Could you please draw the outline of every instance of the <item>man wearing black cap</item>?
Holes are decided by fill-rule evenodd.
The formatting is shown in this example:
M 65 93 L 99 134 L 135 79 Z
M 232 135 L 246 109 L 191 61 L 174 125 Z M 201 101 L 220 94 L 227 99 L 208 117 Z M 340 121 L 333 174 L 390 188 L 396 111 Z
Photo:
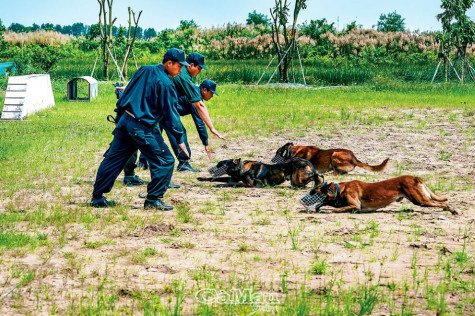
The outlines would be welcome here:
M 192 103 L 206 125 L 207 125 L 211 132 L 221 139 L 224 139 L 214 127 L 211 120 L 207 109 L 202 99 L 199 89 L 194 85 L 193 80 L 201 71 L 203 69 L 207 70 L 205 63 L 205 57 L 198 53 L 192 53 L 188 55 L 186 60 L 189 66 L 186 66 L 178 76 L 172 78 L 173 84 L 174 82 L 179 97 L 186 97 L 189 103 Z M 199 170 L 192 168 L 189 162 L 190 157 L 187 157 L 180 152 L 177 157 L 179 163 L 177 167 L 178 171 L 187 171 L 199 172 Z M 211 156 L 211 152 L 208 145 L 205 145 L 205 150 L 210 158 Z
M 104 155 L 104 158 L 98 169 L 91 202 L 93 207 L 105 207 L 114 205 L 115 201 L 108 201 L 102 194 L 110 192 L 117 177 L 132 154 L 138 149 L 144 154 L 148 162 L 151 175 L 151 180 L 147 188 L 147 198 L 144 204 L 144 208 L 153 208 L 163 210 L 170 210 L 174 208 L 164 204 L 161 199 L 166 191 L 173 172 L 174 160 L 160 133 L 155 127 L 158 123 L 163 124 L 173 137 L 182 151 L 188 156 L 187 148 L 184 143 L 184 136 L 177 110 L 175 105 L 178 101 L 174 86 L 168 76 L 174 77 L 180 73 L 183 66 L 189 66 L 185 59 L 185 52 L 173 48 L 165 53 L 163 63 L 155 66 L 143 66 L 134 74 L 117 103 L 117 125 L 113 133 L 114 138 L 109 148 Z
M 193 103 L 192 104 L 187 96 L 180 96 L 177 106 L 177 110 L 180 116 L 192 115 L 197 131 L 208 156 L 211 160 L 211 153 L 208 142 L 208 135 L 205 124 Z M 200 101 L 208 101 L 215 95 L 219 96 L 216 91 L 216 83 L 210 80 L 204 80 L 199 87 L 195 85 L 195 92 L 200 95 Z M 180 148 L 166 127 L 160 124 L 161 128 L 165 129 L 166 132 L 170 141 L 170 144 L 178 160 L 186 162 L 190 159 L 181 152 Z M 190 157 L 191 155 L 191 150 L 188 143 L 186 129 L 182 124 L 182 128 L 184 132 L 184 142 L 188 151 Z M 182 163 L 182 166 L 190 168 L 194 170 L 191 166 Z M 177 185 L 171 184 L 172 187 Z

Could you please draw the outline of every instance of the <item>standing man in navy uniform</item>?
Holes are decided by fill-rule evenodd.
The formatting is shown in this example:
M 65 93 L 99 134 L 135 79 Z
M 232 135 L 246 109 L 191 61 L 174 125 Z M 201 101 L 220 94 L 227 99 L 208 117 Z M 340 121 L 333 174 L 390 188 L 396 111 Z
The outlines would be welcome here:
M 176 106 L 178 114 L 181 116 L 191 115 L 194 121 L 197 131 L 208 156 L 211 160 L 211 152 L 208 141 L 208 135 L 205 124 L 193 103 L 192 104 L 187 96 L 181 96 L 178 100 Z M 131 158 L 127 162 L 124 168 L 124 184 L 129 185 L 135 185 L 146 184 L 146 182 L 135 175 L 134 169 L 136 168 L 137 153 L 135 152 Z M 210 80 L 204 80 L 199 87 L 195 85 L 195 90 L 200 96 L 202 101 L 208 101 L 215 95 L 219 96 L 216 90 L 217 84 Z M 177 159 L 187 160 L 188 156 L 181 150 L 172 133 L 170 133 L 164 124 L 160 123 L 160 133 L 164 129 L 169 139 L 170 144 Z M 184 134 L 184 143 L 188 151 L 190 158 L 191 156 L 191 150 L 188 142 L 186 129 L 180 121 Z M 180 186 L 171 182 L 168 186 L 170 188 L 179 188 Z M 144 164 L 148 167 L 146 160 Z M 130 175 L 128 179 L 126 175 Z M 142 154 L 140 157 L 143 158 Z
M 173 84 L 168 76 L 174 77 L 180 73 L 183 66 L 189 66 L 185 59 L 185 52 L 172 48 L 165 53 L 162 64 L 151 66 L 143 66 L 135 74 L 125 89 L 123 94 L 117 103 L 117 125 L 113 133 L 114 138 L 109 148 L 104 155 L 104 159 L 100 165 L 96 177 L 91 204 L 95 207 L 106 207 L 114 205 L 115 201 L 108 201 L 102 194 L 110 192 L 116 179 L 133 153 L 139 149 L 149 163 L 149 169 L 151 173 L 151 180 L 147 187 L 147 198 L 144 203 L 144 208 L 153 208 L 163 210 L 173 210 L 172 206 L 165 205 L 161 199 L 166 191 L 172 175 L 174 166 L 174 159 L 160 133 L 155 127 L 159 122 L 164 125 L 174 138 L 181 150 L 188 156 L 187 148 L 184 143 L 184 135 L 178 113 L 175 105 L 178 101 L 175 89 Z
M 135 174 L 135 167 L 141 167 L 144 169 L 148 169 L 148 163 L 143 155 L 141 155 L 137 164 L 136 165 L 138 153 L 136 150 L 131 157 L 126 163 L 124 167 L 124 178 L 123 183 L 127 186 L 135 186 L 147 184 L 150 182 L 142 180 L 139 176 Z M 115 87 L 115 93 L 118 99 L 121 97 L 126 87 L 122 84 L 117 83 L 112 85 L 116 86 Z M 169 187 L 175 187 L 174 185 Z
M 207 109 L 202 100 L 202 96 L 194 83 L 193 80 L 201 71 L 203 69 L 207 70 L 205 63 L 205 57 L 198 53 L 192 53 L 188 55 L 186 60 L 189 66 L 184 67 L 182 71 L 179 75 L 172 78 L 172 80 L 175 85 L 178 96 L 180 98 L 184 96 L 188 98 L 189 102 L 193 104 L 195 108 L 204 122 L 208 127 L 212 133 L 222 140 L 223 138 L 213 125 Z M 176 157 L 179 163 L 177 167 L 177 171 L 188 171 L 199 172 L 199 170 L 193 168 L 189 162 L 190 157 L 181 154 Z M 206 144 L 205 149 L 209 157 L 211 153 L 208 146 Z

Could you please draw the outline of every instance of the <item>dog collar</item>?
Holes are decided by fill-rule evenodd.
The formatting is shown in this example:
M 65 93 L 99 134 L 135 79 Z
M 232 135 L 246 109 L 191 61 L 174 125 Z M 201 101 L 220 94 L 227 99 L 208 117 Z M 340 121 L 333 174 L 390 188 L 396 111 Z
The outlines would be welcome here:
M 240 160 L 239 166 L 239 170 L 243 169 L 242 168 L 242 160 Z
M 288 154 L 289 160 L 291 157 L 291 155 L 293 147 L 292 145 L 289 149 Z
M 334 183 L 337 191 L 336 194 L 337 192 L 337 199 L 340 195 L 340 189 L 338 184 L 336 183 Z
M 340 207 L 341 206 L 340 203 L 340 194 L 341 192 L 338 184 L 336 183 L 332 183 L 335 185 L 336 191 L 337 192 L 335 192 L 329 188 L 330 191 L 335 194 L 335 205 L 336 207 Z

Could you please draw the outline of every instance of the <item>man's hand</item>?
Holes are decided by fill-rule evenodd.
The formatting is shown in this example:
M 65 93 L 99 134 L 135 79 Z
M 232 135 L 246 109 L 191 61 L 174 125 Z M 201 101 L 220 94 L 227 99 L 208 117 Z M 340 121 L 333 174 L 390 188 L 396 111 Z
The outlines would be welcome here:
M 223 140 L 225 140 L 225 139 L 215 128 L 211 128 L 213 129 L 210 129 L 211 134 L 212 133 L 219 138 Z
M 178 144 L 181 150 L 185 153 L 188 158 L 190 157 L 190 156 L 185 144 L 183 143 L 179 143 L 181 144 Z
M 204 148 L 207 154 L 209 159 L 211 160 L 212 157 L 210 156 L 212 155 L 211 152 L 211 151 L 208 145 L 205 145 Z

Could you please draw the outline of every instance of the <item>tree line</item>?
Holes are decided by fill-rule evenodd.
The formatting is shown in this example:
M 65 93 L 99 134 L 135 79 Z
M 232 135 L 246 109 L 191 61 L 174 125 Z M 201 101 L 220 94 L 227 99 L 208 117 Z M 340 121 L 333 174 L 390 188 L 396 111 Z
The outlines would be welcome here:
M 2 40 L 2 34 L 6 31 L 21 31 L 22 27 L 4 26 L 0 19 L 0 59 L 11 60 L 20 56 L 28 62 L 28 57 L 58 55 L 79 55 L 93 51 L 111 49 L 121 65 L 127 64 L 127 57 L 132 53 L 134 58 L 162 52 L 172 46 L 189 51 L 199 51 L 211 59 L 265 59 L 277 55 L 284 71 L 298 65 L 299 61 L 285 58 L 319 58 L 323 61 L 377 64 L 385 64 L 410 58 L 422 64 L 440 61 L 439 65 L 443 67 L 446 79 L 449 71 L 458 72 L 451 61 L 463 61 L 463 68 L 458 76 L 461 81 L 475 73 L 470 63 L 475 55 L 475 24 L 467 15 L 467 11 L 473 4 L 475 0 L 441 0 L 442 13 L 436 16 L 442 25 L 442 31 L 432 32 L 410 32 L 405 30 L 405 19 L 395 11 L 387 14 L 381 14 L 373 29 L 364 29 L 354 21 L 339 29 L 325 19 L 314 19 L 299 24 L 290 23 L 292 18 L 296 22 L 296 15 L 287 9 L 288 0 L 275 0 L 282 12 L 275 11 L 277 7 L 271 8 L 273 18 L 255 11 L 249 13 L 245 24 L 229 23 L 221 27 L 203 29 L 193 20 L 182 20 L 177 28 L 167 28 L 157 33 L 152 27 L 144 31 L 140 26 L 129 23 L 128 27 L 110 25 L 107 29 L 99 23 L 89 26 L 79 22 L 69 26 L 54 26 L 50 23 L 30 27 L 22 30 L 63 30 L 65 34 L 76 35 L 75 40 L 51 31 L 40 36 L 55 36 L 65 38 L 69 43 L 51 50 L 49 41 L 39 41 L 36 32 L 19 34 L 11 33 Z M 135 36 L 128 36 L 129 27 L 132 34 L 137 33 L 137 39 L 143 39 L 133 43 Z M 101 41 L 101 33 L 108 33 L 107 41 Z M 51 63 L 38 62 L 40 68 Z M 47 54 L 39 54 L 38 50 L 47 50 Z M 30 34 L 33 41 L 26 39 Z M 284 76 L 283 81 L 290 80 Z M 135 53 L 130 49 L 134 46 Z
M 17 33 L 32 32 L 41 30 L 52 31 L 68 35 L 72 35 L 77 37 L 82 36 L 92 39 L 97 37 L 100 33 L 99 24 L 88 25 L 81 22 L 77 22 L 70 25 L 64 25 L 49 23 L 38 24 L 34 23 L 30 26 L 26 26 L 20 23 L 13 22 L 6 28 L 2 23 L 3 30 L 6 30 Z M 404 31 L 405 27 L 404 18 L 395 11 L 387 14 L 381 14 L 377 24 L 377 30 L 390 32 L 399 31 Z M 334 23 L 328 23 L 326 19 L 316 19 L 309 22 L 305 22 L 299 26 L 305 35 L 316 32 L 321 33 L 325 31 L 335 31 Z M 267 27 L 270 34 L 271 20 L 266 14 L 258 13 L 255 10 L 249 13 L 245 24 L 249 25 Z M 137 32 L 139 39 L 146 40 L 157 37 L 159 33 L 172 31 L 174 29 L 168 28 L 159 32 L 152 27 L 144 29 L 139 26 Z M 178 29 L 183 29 L 199 27 L 194 20 L 181 20 Z M 123 26 L 112 26 L 112 34 L 116 37 L 128 32 L 128 28 Z M 345 27 L 350 30 L 359 27 L 355 20 Z M 133 25 L 132 32 L 136 29 Z
M 98 24 L 89 25 L 79 22 L 68 25 L 64 25 L 49 23 L 38 24 L 34 23 L 29 27 L 19 23 L 11 23 L 11 25 L 5 28 L 6 30 L 17 33 L 21 33 L 32 32 L 41 30 L 52 31 L 68 35 L 72 35 L 77 37 L 84 36 L 91 38 L 95 38 L 100 32 Z M 148 40 L 157 36 L 157 31 L 153 28 L 148 28 L 144 30 L 142 27 L 137 27 L 137 33 L 140 39 Z M 118 26 L 113 26 L 112 28 L 113 36 L 119 36 L 120 33 L 128 33 L 128 27 Z M 132 32 L 134 32 L 134 27 L 132 27 Z

